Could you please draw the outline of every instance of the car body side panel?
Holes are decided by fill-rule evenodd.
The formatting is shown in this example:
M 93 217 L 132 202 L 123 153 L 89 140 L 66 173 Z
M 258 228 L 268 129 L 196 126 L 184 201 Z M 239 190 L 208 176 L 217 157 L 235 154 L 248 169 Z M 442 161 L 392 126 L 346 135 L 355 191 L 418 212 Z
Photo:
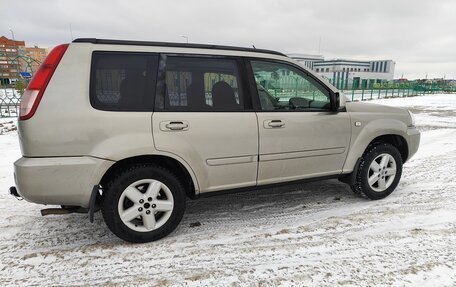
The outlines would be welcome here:
M 348 113 L 344 112 L 335 113 L 331 112 L 258 112 L 258 116 L 260 136 L 258 184 L 267 184 L 336 174 L 341 173 L 343 164 L 347 154 L 350 141 L 350 121 Z M 285 126 L 278 128 L 271 128 L 265 127 L 265 123 L 271 120 L 281 120 Z
M 153 130 L 155 146 L 158 151 L 176 154 L 192 167 L 198 179 L 200 192 L 209 192 L 219 190 L 252 186 L 256 185 L 258 144 L 258 130 L 255 112 L 188 112 L 184 113 L 176 112 L 155 112 L 153 116 Z M 171 131 L 165 128 L 167 122 L 182 121 L 189 125 L 185 130 Z
M 22 154 L 29 157 L 60 156 L 88 155 L 88 151 L 92 145 L 91 140 L 93 119 L 90 115 L 91 111 L 89 100 L 89 80 L 91 55 L 90 47 L 77 47 L 70 45 L 53 75 L 34 115 L 30 120 L 18 121 L 18 125 Z
M 349 152 L 343 168 L 343 173 L 348 173 L 352 172 L 359 157 L 361 157 L 369 144 L 376 138 L 383 135 L 397 135 L 402 137 L 407 141 L 409 150 L 409 159 L 416 151 L 419 144 L 419 133 L 411 124 L 411 120 L 407 111 L 402 109 L 372 104 L 355 102 L 347 102 L 346 105 L 350 115 L 352 128 L 352 139 L 350 145 Z

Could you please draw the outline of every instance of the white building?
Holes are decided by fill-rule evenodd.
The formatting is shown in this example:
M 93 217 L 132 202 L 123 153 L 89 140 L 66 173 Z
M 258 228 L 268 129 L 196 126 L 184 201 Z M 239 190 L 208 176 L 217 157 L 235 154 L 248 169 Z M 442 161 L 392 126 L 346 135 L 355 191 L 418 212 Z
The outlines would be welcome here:
M 318 55 L 300 54 L 295 53 L 293 54 L 288 54 L 289 57 L 297 61 L 303 65 L 304 66 L 313 70 L 314 68 L 314 63 L 317 62 L 324 61 L 324 57 L 322 55 Z
M 325 78 L 338 88 L 347 89 L 352 87 L 357 88 L 366 88 L 370 87 L 375 83 L 379 83 L 383 81 L 388 81 L 393 80 L 394 76 L 395 62 L 391 60 L 360 61 L 339 59 L 329 60 L 324 60 L 322 56 L 307 57 L 299 56 L 303 54 L 289 54 L 289 56 L 309 68 L 310 68 Z M 319 61 L 317 57 L 321 58 Z

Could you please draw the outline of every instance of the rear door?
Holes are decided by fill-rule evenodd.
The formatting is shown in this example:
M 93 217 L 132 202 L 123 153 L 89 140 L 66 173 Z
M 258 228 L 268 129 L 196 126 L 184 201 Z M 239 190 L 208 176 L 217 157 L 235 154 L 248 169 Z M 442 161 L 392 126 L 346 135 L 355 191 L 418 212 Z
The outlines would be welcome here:
M 341 173 L 344 161 L 347 154 L 350 138 L 350 124 L 348 112 L 331 112 L 330 90 L 321 83 L 296 66 L 283 62 L 264 60 L 252 60 L 250 64 L 258 95 L 258 120 L 260 141 L 259 150 L 259 161 L 258 184 L 264 184 L 295 180 L 312 177 L 324 176 Z
M 161 55 L 155 111 L 152 118 L 153 128 L 153 135 L 156 149 L 174 154 L 187 162 L 196 174 L 198 181 L 200 192 L 204 192 L 255 185 L 257 174 L 258 140 L 258 131 L 256 115 L 251 108 L 250 96 L 244 87 L 246 77 L 242 76 L 241 61 L 237 58 L 178 55 Z

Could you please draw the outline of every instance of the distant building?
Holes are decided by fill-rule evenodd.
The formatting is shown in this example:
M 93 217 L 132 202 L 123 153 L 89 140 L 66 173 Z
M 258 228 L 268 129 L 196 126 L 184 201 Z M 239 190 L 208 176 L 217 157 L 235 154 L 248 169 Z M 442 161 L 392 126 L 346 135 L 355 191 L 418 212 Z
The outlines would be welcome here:
M 9 39 L 1 35 L 0 40 L 0 84 L 9 84 L 19 79 L 19 72 L 20 68 L 19 57 L 21 51 L 25 51 L 25 41 L 17 41 Z
M 17 80 L 21 78 L 29 78 L 35 73 L 48 54 L 48 50 L 37 46 L 31 47 L 26 47 L 24 41 L 17 41 L 6 38 L 8 37 L 0 36 L 0 84 L 6 85 L 14 83 Z
M 48 53 L 46 49 L 35 46 L 33 47 L 26 47 L 25 49 L 26 53 L 25 55 L 27 60 L 23 60 L 21 61 L 22 63 L 21 68 L 22 66 L 22 71 L 28 71 L 32 73 L 30 74 L 34 74 L 38 69 L 41 64 L 45 59 Z
M 383 81 L 388 81 L 393 80 L 394 76 L 395 62 L 391 60 L 382 60 L 362 61 L 348 60 L 342 59 L 326 60 L 322 59 L 317 61 L 315 57 L 311 62 L 310 66 L 305 64 L 304 65 L 310 68 L 325 78 L 338 88 L 344 89 L 353 87 L 356 88 L 365 88 L 370 87 L 375 83 L 379 83 Z M 302 57 L 298 57 L 299 54 L 289 54 L 290 57 L 302 63 Z M 322 58 L 324 56 L 318 56 Z
M 322 55 L 318 55 L 300 54 L 295 53 L 293 54 L 288 54 L 289 57 L 297 61 L 306 67 L 312 69 L 313 71 L 314 67 L 314 63 L 317 62 L 324 61 L 324 57 Z

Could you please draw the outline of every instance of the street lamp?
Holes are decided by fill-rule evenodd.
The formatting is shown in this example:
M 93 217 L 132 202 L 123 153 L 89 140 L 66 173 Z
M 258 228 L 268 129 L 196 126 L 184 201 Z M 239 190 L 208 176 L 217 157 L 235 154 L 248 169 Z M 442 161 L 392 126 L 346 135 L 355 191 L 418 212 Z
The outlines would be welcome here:
M 19 47 L 16 45 L 16 59 L 15 58 L 16 62 L 16 82 L 19 78 L 19 72 L 20 74 L 19 69 Z M 11 31 L 12 38 L 15 44 L 16 44 L 14 33 L 12 29 L 13 28 L 9 28 L 10 33 Z
M 15 40 L 14 32 L 13 32 L 12 28 L 9 28 L 9 32 L 10 31 L 12 35 L 12 39 Z
M 189 41 L 187 40 L 189 39 L 188 36 L 184 35 L 178 35 L 181 37 L 186 39 L 186 41 L 187 45 Z

